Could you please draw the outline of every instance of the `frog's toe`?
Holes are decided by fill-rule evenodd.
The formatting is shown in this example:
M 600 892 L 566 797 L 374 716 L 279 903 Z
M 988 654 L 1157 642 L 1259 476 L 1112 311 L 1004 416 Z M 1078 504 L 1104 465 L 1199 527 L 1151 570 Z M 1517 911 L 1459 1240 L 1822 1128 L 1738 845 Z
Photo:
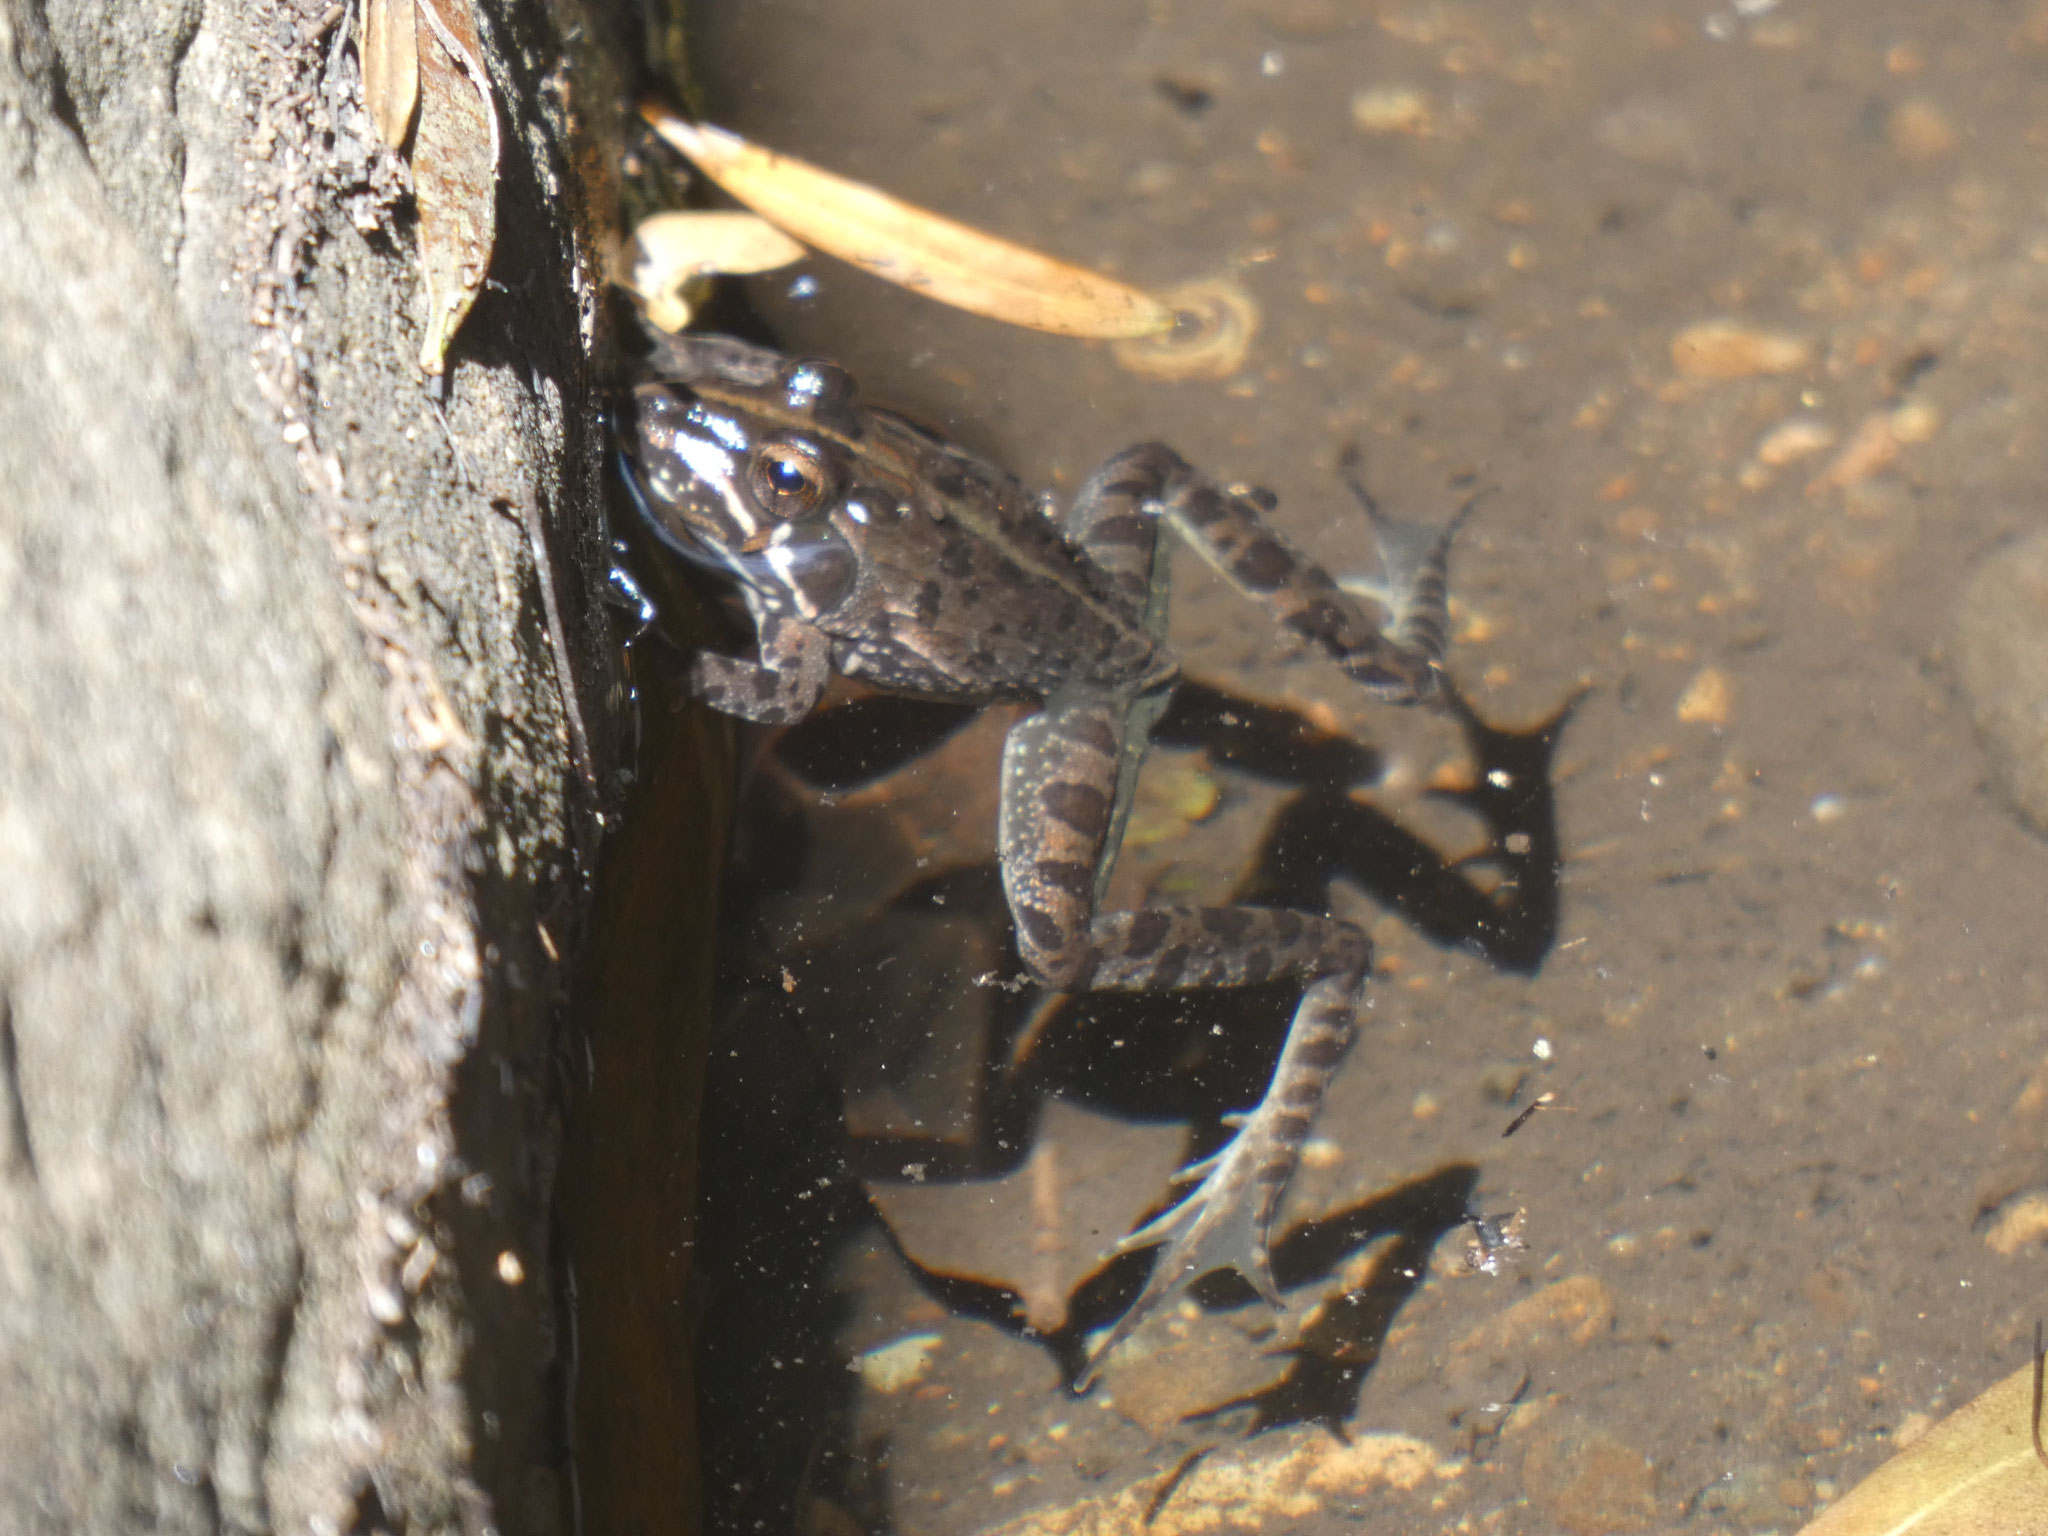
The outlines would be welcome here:
M 1214 1155 L 1180 1171 L 1176 1183 L 1198 1178 L 1200 1182 L 1174 1205 L 1112 1246 L 1107 1258 L 1154 1246 L 1160 1249 L 1143 1290 L 1092 1353 L 1075 1387 L 1084 1391 L 1110 1353 L 1137 1330 L 1162 1301 L 1198 1276 L 1219 1268 L 1233 1268 L 1252 1285 L 1261 1298 L 1280 1311 L 1287 1308 L 1270 1268 L 1266 1229 L 1270 1214 L 1260 1196 L 1257 1160 L 1241 1136 Z
M 1446 524 L 1435 526 L 1393 518 L 1380 509 L 1355 481 L 1351 483 L 1371 517 L 1374 543 L 1380 569 L 1376 574 L 1338 577 L 1340 588 L 1378 604 L 1385 616 L 1385 631 L 1399 648 L 1425 658 L 1433 666 L 1441 661 L 1446 650 L 1448 626 L 1447 603 L 1448 565 L 1452 542 L 1481 495 L 1473 495 Z

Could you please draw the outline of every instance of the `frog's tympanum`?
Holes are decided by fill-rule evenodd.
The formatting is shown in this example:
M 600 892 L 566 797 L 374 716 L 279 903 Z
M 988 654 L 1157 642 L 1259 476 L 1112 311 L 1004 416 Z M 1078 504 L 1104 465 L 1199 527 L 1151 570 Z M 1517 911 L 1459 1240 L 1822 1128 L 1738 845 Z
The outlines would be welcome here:
M 1178 1284 L 1211 1267 L 1235 1266 L 1270 1303 L 1282 1305 L 1268 1264 L 1267 1231 L 1327 1085 L 1352 1038 L 1372 951 L 1357 926 L 1317 913 L 1246 906 L 1098 909 L 1145 741 L 1178 669 L 1163 643 L 1162 523 L 1174 528 L 1228 580 L 1378 697 L 1416 703 L 1434 693 L 1444 641 L 1447 531 L 1415 550 L 1382 549 L 1388 574 L 1372 613 L 1265 523 L 1270 497 L 1225 491 L 1160 444 L 1131 447 L 1099 468 L 1057 519 L 999 469 L 862 401 L 843 369 L 714 336 L 663 337 L 634 396 L 627 450 L 645 514 L 669 546 L 736 579 L 758 631 L 758 661 L 701 653 L 690 670 L 693 691 L 717 709 L 758 722 L 793 723 L 814 706 L 834 669 L 884 689 L 936 700 L 1036 703 L 1008 734 L 1002 760 L 997 854 L 1022 961 L 1039 984 L 1068 992 L 1226 987 L 1295 980 L 1303 991 L 1268 1091 L 1222 1150 L 1180 1176 L 1194 1187 L 1170 1210 L 1123 1240 L 1119 1251 L 1164 1243 L 1148 1285 L 1096 1355 L 1098 1359 Z

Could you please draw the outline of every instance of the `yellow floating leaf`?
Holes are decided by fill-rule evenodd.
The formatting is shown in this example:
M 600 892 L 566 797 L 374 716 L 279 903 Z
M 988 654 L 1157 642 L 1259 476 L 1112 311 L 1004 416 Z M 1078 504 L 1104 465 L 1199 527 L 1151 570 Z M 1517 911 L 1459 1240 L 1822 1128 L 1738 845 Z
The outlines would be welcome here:
M 743 211 L 689 211 L 656 214 L 636 227 L 626 253 L 624 285 L 641 300 L 649 320 L 662 331 L 679 332 L 688 323 L 693 307 L 684 289 L 690 284 L 713 274 L 741 275 L 773 270 L 801 259 L 807 253 L 802 245 L 760 216 Z
M 358 43 L 364 105 L 385 145 L 395 151 L 402 148 L 410 130 L 419 92 L 417 41 L 414 0 L 365 0 Z
M 2034 1372 L 2029 1366 L 1996 1384 L 1883 1465 L 1804 1530 L 1800 1536 L 2009 1536 L 2014 1532 L 2048 1532 L 2048 1469 L 2038 1459 L 2033 1438 Z
M 482 286 L 494 246 L 499 129 L 490 83 L 482 65 L 471 0 L 417 0 L 419 17 L 428 25 L 419 50 L 420 108 L 412 158 L 419 241 L 428 312 L 419 361 L 429 375 L 442 372 L 448 346 Z
M 681 120 L 650 106 L 644 113 L 657 132 L 730 194 L 810 246 L 931 298 L 1009 323 L 1063 335 L 1110 339 L 1159 334 L 1174 325 L 1174 311 L 1159 299 L 1101 274 L 1060 261 L 916 207 L 870 187 L 755 145 L 725 130 Z

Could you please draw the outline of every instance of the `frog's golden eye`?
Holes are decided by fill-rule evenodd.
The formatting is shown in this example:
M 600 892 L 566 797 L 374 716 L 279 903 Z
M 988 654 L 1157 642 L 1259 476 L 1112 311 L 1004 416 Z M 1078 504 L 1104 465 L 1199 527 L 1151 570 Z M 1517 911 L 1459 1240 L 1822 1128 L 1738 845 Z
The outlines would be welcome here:
M 748 468 L 750 488 L 759 507 L 780 520 L 795 520 L 817 511 L 826 501 L 834 485 L 831 468 L 818 448 L 802 439 L 788 438 L 765 441 L 756 448 Z

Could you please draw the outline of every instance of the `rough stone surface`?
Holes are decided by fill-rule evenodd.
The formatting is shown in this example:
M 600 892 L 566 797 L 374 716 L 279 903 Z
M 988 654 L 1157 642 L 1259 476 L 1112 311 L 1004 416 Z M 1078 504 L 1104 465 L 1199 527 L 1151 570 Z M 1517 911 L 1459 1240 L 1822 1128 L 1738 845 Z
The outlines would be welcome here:
M 410 363 L 417 301 L 400 172 L 361 130 L 337 6 L 0 2 L 0 808 L 0 1529 L 25 1532 L 555 1529 L 562 1508 L 549 1252 L 552 1012 L 581 906 L 576 791 L 541 592 L 556 583 L 585 698 L 608 702 L 602 632 L 590 269 L 575 230 L 560 125 L 533 103 L 558 52 L 531 11 L 483 19 L 505 114 L 503 281 L 460 338 L 445 400 L 429 399 Z M 534 528 L 557 540 L 553 577 L 535 570 Z
M 1993 554 L 1970 580 L 1958 608 L 1954 642 L 1955 668 L 1981 734 L 1997 766 L 2000 781 L 2017 809 L 2036 831 L 2048 834 L 2048 533 L 2035 533 Z

